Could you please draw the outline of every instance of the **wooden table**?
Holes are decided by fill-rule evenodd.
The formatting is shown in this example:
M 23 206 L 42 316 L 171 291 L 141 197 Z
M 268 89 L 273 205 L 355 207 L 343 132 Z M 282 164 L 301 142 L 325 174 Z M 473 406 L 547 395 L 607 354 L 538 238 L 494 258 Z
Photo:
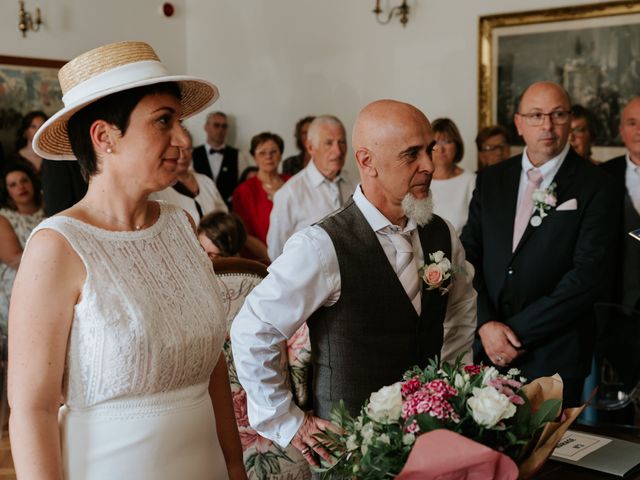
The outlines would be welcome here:
M 549 460 L 537 474 L 533 478 L 536 480 L 604 480 L 621 479 L 619 477 L 551 460 Z M 582 431 L 588 433 L 616 438 L 633 442 L 640 443 L 640 428 L 602 427 L 597 428 L 574 424 L 570 429 Z M 640 480 L 640 470 L 624 478 L 626 480 Z

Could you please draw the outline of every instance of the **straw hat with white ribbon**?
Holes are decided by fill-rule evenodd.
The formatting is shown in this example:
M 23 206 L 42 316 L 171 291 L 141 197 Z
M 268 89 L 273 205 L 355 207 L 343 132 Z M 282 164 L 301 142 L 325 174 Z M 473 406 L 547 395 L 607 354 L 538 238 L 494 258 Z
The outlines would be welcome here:
M 183 110 L 181 118 L 183 119 L 200 112 L 215 102 L 219 95 L 217 87 L 208 81 L 189 76 L 170 75 L 152 48 L 147 43 L 130 41 L 110 44 L 94 49 L 75 58 L 61 68 L 58 75 L 62 90 L 64 107 L 45 122 L 35 135 L 33 141 L 34 151 L 44 158 L 56 160 L 64 160 L 75 159 L 68 137 L 67 124 L 73 114 L 93 102 L 110 94 L 142 86 L 166 82 L 175 82 L 179 85 Z

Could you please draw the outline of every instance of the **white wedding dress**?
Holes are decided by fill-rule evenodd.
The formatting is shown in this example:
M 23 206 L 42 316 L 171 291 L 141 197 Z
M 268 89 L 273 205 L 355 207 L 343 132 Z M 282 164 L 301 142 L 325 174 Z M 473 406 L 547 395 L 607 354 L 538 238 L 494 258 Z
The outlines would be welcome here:
M 160 201 L 161 215 L 153 226 L 136 232 L 115 232 L 103 230 L 66 216 L 51 217 L 33 231 L 49 228 L 62 234 L 84 262 L 87 274 L 80 301 L 75 307 L 68 347 L 63 389 L 64 404 L 59 415 L 64 474 L 65 480 L 213 480 L 228 478 L 225 463 L 217 437 L 214 413 L 208 390 L 210 375 L 220 355 L 226 331 L 217 282 L 209 259 L 201 248 L 183 211 Z

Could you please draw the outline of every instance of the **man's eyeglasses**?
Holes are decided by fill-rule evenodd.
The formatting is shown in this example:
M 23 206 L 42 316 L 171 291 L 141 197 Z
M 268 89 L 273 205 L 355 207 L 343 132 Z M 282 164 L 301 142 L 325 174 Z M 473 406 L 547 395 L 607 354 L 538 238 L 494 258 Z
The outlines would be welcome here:
M 588 131 L 587 127 L 581 127 L 576 127 L 572 129 L 571 130 L 571 134 L 580 136 L 586 134 Z
M 226 129 L 228 128 L 228 124 L 224 123 L 214 123 L 216 122 L 212 123 L 212 127 L 215 128 L 219 128 Z
M 571 116 L 571 112 L 564 110 L 556 110 L 549 113 L 538 112 L 526 113 L 528 114 L 516 113 L 520 116 L 526 118 L 526 123 L 530 126 L 539 126 L 543 124 L 545 117 L 549 117 L 551 122 L 555 125 L 559 125 L 566 124 L 569 120 Z
M 491 145 L 484 145 L 481 147 L 481 151 L 484 152 L 493 152 L 498 150 L 503 149 L 509 146 L 507 143 L 499 143 L 501 144 Z

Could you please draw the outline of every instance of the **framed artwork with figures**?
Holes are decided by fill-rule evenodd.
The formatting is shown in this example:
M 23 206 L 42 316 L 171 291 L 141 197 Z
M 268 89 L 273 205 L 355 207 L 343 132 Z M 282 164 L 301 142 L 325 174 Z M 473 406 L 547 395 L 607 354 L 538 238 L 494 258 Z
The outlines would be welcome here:
M 62 107 L 62 95 L 57 75 L 59 68 L 64 65 L 67 61 L 22 57 L 0 56 L 0 142 L 6 155 L 10 154 L 14 148 L 16 131 L 23 115 L 33 110 L 41 110 L 50 116 Z
M 622 144 L 618 132 L 621 110 L 629 100 L 640 93 L 640 1 L 618 1 L 552 9 L 483 16 L 479 20 L 479 128 L 498 123 L 510 128 L 514 140 L 521 141 L 516 133 L 513 118 L 517 108 L 518 97 L 526 86 L 536 81 L 547 80 L 559 83 L 568 91 L 574 104 L 579 104 L 589 109 L 595 117 L 597 137 L 593 151 L 595 159 L 604 160 L 620 153 Z

